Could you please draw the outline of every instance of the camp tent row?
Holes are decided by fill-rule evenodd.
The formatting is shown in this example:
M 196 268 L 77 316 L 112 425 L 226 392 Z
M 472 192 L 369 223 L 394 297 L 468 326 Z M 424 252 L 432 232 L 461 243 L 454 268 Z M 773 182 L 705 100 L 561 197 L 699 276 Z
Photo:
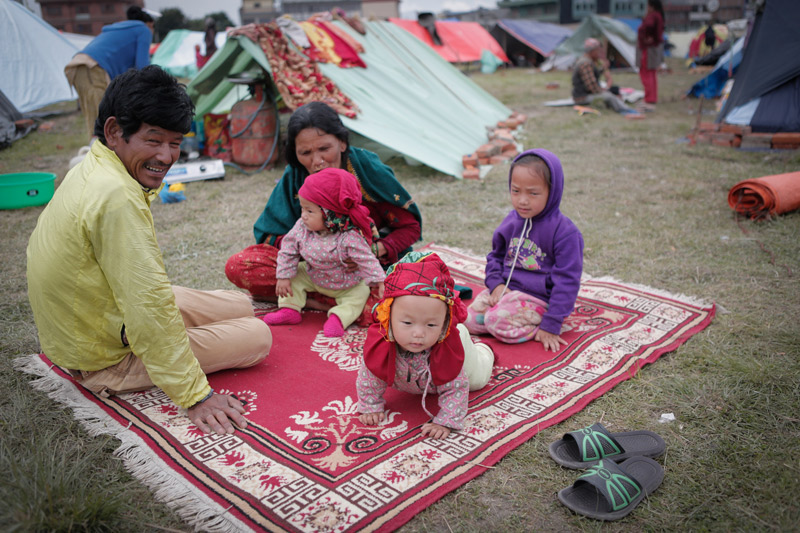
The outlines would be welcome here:
M 356 118 L 341 117 L 346 128 L 369 141 L 362 144 L 384 156 L 401 153 L 410 163 L 418 162 L 455 177 L 462 177 L 462 155 L 471 153 L 487 141 L 487 129 L 510 116 L 511 111 L 444 59 L 432 48 L 397 25 L 384 21 L 365 22 L 366 34 L 362 35 L 341 21 L 333 21 L 339 28 L 361 43 L 365 51 L 360 57 L 368 68 L 341 68 L 331 63 L 318 63 L 321 73 L 334 82 L 359 108 Z M 229 111 L 237 99 L 247 96 L 247 92 L 228 79 L 244 72 L 259 68 L 272 75 L 269 62 L 260 46 L 244 36 L 230 37 L 189 84 L 187 90 L 195 103 L 197 116 Z
M 64 74 L 64 68 L 78 50 L 73 44 L 50 25 L 21 5 L 10 0 L 0 0 L 0 41 L 2 48 L 0 55 L 0 90 L 21 114 L 36 110 L 54 103 L 76 99 L 76 95 L 71 89 Z
M 636 64 L 636 57 L 637 37 L 636 33 L 629 25 L 622 21 L 598 15 L 588 15 L 570 36 L 558 45 L 550 56 L 542 65 L 541 70 L 546 71 L 552 69 L 569 70 L 584 52 L 583 45 L 586 38 L 594 38 L 607 43 L 606 54 L 613 67 L 626 67 L 638 71 Z
M 795 0 L 766 0 L 761 11 L 756 14 L 751 33 L 747 38 L 742 57 L 730 94 L 717 117 L 717 121 L 750 126 L 754 132 L 800 132 L 800 52 L 800 33 L 797 28 L 797 23 L 800 19 L 800 3 Z

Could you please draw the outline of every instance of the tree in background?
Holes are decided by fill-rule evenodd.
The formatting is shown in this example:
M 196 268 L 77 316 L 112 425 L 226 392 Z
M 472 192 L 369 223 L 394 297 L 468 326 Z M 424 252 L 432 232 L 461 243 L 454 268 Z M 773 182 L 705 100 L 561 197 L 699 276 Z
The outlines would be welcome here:
M 155 29 L 154 42 L 161 42 L 172 29 L 183 29 L 187 28 L 188 20 L 180 9 L 176 8 L 168 8 L 161 11 L 161 17 L 155 20 L 154 29 Z
M 180 9 L 176 8 L 168 8 L 161 11 L 161 16 L 155 21 L 154 30 L 154 42 L 161 42 L 172 29 L 187 29 L 195 31 L 205 31 L 206 27 L 205 20 L 210 17 L 214 19 L 216 23 L 216 28 L 220 31 L 224 31 L 225 28 L 235 26 L 225 12 L 221 11 L 209 14 L 205 17 L 197 19 L 188 19 Z
M 216 23 L 216 27 L 218 31 L 225 31 L 226 28 L 236 26 L 229 18 L 225 12 L 220 11 L 218 12 L 208 14 L 205 18 L 189 20 L 186 28 L 195 31 L 205 31 L 206 27 L 205 20 L 210 17 L 214 19 Z

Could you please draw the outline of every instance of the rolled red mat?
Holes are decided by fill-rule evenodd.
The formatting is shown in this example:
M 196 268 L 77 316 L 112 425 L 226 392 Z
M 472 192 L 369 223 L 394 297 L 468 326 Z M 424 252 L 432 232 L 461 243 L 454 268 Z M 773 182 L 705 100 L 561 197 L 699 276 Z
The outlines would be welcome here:
M 800 171 L 744 180 L 733 186 L 728 195 L 728 202 L 730 207 L 740 214 L 755 220 L 760 220 L 774 215 L 781 214 L 800 208 Z

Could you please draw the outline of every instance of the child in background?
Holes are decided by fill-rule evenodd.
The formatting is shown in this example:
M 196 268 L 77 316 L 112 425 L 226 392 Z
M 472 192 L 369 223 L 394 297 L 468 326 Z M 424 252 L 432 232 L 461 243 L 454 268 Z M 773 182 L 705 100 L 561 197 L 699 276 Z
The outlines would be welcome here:
M 369 327 L 364 349 L 364 356 L 357 379 L 359 421 L 367 425 L 377 425 L 386 419 L 384 394 L 387 386 L 393 386 L 399 390 L 422 395 L 422 407 L 433 420 L 422 425 L 422 435 L 437 439 L 445 439 L 452 430 L 462 430 L 467 412 L 469 391 L 483 388 L 489 381 L 494 361 L 493 351 L 485 344 L 474 344 L 462 322 L 466 316 L 465 306 L 454 292 L 454 283 L 447 267 L 435 253 L 411 252 L 390 268 L 386 279 L 384 298 L 375 308 L 377 322 Z M 425 400 L 427 393 L 438 394 L 439 410 L 435 417 L 426 409 Z
M 485 283 L 487 288 L 478 295 L 468 309 L 467 327 L 472 334 L 490 334 L 504 342 L 519 343 L 533 339 L 542 343 L 547 351 L 557 351 L 567 342 L 560 336 L 563 320 L 573 311 L 580 284 L 583 261 L 583 239 L 581 233 L 571 220 L 562 214 L 559 209 L 564 185 L 564 174 L 559 159 L 546 149 L 527 150 L 515 158 L 509 173 L 510 198 L 513 209 L 494 232 L 491 251 L 487 256 Z
M 361 313 L 370 293 L 370 286 L 377 285 L 380 298 L 383 293 L 384 270 L 370 246 L 373 224 L 367 208 L 361 204 L 362 195 L 357 180 L 352 174 L 338 168 L 328 168 L 307 177 L 298 192 L 302 212 L 301 217 L 283 238 L 278 256 L 276 274 L 279 311 L 265 315 L 264 320 L 269 325 L 299 324 L 302 320 L 300 310 L 305 306 L 308 291 L 314 291 L 336 299 L 336 305 L 330 309 L 322 331 L 328 337 L 341 337 L 346 329 Z M 348 268 L 347 260 L 358 266 L 355 270 Z

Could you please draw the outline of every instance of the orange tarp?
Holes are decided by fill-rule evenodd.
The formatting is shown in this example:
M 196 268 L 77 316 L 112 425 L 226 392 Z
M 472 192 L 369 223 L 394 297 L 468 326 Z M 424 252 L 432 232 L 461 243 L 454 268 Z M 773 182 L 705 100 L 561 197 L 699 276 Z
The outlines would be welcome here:
M 450 63 L 480 61 L 483 49 L 488 50 L 502 61 L 508 64 L 509 60 L 504 51 L 490 33 L 479 24 L 475 22 L 441 21 L 435 21 L 436 30 L 443 44 L 435 45 L 426 29 L 415 20 L 389 18 L 390 22 L 408 31 L 431 47 L 442 57 Z
M 744 180 L 733 186 L 728 195 L 728 202 L 731 208 L 740 214 L 756 220 L 767 218 L 773 215 L 785 213 L 800 208 L 800 171 L 768 176 Z

